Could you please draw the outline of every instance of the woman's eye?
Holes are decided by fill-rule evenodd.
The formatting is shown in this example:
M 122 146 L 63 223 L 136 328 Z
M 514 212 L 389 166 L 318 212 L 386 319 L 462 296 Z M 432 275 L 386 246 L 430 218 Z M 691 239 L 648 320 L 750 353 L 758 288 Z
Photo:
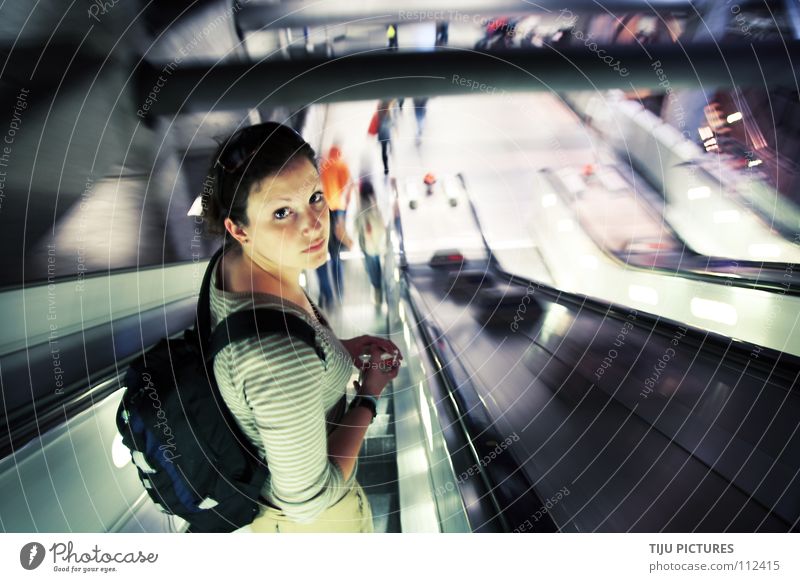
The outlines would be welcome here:
M 282 220 L 288 217 L 291 211 L 287 208 L 283 208 L 276 210 L 274 213 L 275 218 L 279 220 Z
M 312 196 L 310 200 L 311 205 L 312 204 L 317 204 L 324 201 L 324 197 L 322 192 L 315 192 Z

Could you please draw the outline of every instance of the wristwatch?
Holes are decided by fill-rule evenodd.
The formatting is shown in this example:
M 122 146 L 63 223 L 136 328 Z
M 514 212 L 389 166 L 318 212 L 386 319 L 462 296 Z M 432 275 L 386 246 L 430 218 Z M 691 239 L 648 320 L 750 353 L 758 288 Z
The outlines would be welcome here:
M 376 418 L 377 414 L 377 400 L 374 396 L 366 395 L 356 395 L 349 405 L 348 411 L 357 407 L 362 406 L 368 408 L 372 414 L 372 418 L 371 423 Z

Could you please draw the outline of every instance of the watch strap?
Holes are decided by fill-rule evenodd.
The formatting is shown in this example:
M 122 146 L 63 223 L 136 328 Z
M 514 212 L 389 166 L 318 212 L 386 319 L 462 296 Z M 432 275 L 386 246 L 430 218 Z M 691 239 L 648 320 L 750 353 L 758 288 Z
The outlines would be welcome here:
M 376 419 L 377 413 L 377 400 L 375 397 L 368 395 L 358 395 L 350 402 L 349 410 L 361 406 L 368 408 L 372 414 L 372 420 Z

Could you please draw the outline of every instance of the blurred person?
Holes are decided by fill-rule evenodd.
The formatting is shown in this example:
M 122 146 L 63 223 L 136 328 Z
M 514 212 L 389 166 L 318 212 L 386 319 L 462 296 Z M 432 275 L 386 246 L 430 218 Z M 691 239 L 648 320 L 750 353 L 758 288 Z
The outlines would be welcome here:
M 484 37 L 477 42 L 475 46 L 476 50 L 493 50 L 510 48 L 513 46 L 514 30 L 514 21 L 505 16 L 488 21 L 485 27 Z
M 415 97 L 413 101 L 415 116 L 417 124 L 416 141 L 419 146 L 421 139 L 424 128 L 426 114 L 426 110 L 429 97 Z
M 223 399 L 236 423 L 269 468 L 269 475 L 260 492 L 260 513 L 244 530 L 258 532 L 373 532 L 370 504 L 356 478 L 357 458 L 368 427 L 375 415 L 375 402 L 389 381 L 395 377 L 402 354 L 383 367 L 362 366 L 361 355 L 368 352 L 374 362 L 384 353 L 400 354 L 393 342 L 368 335 L 340 341 L 299 283 L 301 272 L 325 264 L 330 222 L 313 148 L 289 127 L 271 122 L 244 128 L 226 139 L 214 155 L 209 173 L 215 187 L 205 195 L 203 217 L 210 233 L 224 235 L 224 252 L 213 267 L 209 292 L 212 329 L 232 313 L 266 306 L 301 319 L 314 330 L 316 344 L 325 355 L 324 362 L 314 349 L 286 334 L 273 331 L 231 342 L 214 359 L 213 370 Z M 353 382 L 358 397 L 347 407 L 346 387 L 355 365 L 363 367 L 363 382 Z
M 449 39 L 449 22 L 445 21 L 437 21 L 436 25 L 436 29 L 435 46 L 438 47 L 447 46 Z
M 386 247 L 386 230 L 383 218 L 378 208 L 374 189 L 372 183 L 366 179 L 361 182 L 359 193 L 359 211 L 356 221 L 359 245 L 364 254 L 365 266 L 373 291 L 373 302 L 379 306 L 383 301 L 381 259 Z
M 352 246 L 352 242 L 348 236 L 345 228 L 346 210 L 349 206 L 351 193 L 353 185 L 349 169 L 342 157 L 342 151 L 335 141 L 330 148 L 327 156 L 321 163 L 320 175 L 324 196 L 330 210 L 331 232 L 328 248 L 330 255 L 330 262 L 320 266 L 317 270 L 320 287 L 320 303 L 323 308 L 329 309 L 335 306 L 335 300 L 341 303 L 343 296 L 343 268 L 340 255 L 343 248 L 348 249 Z
M 377 112 L 377 137 L 381 147 L 381 152 L 384 170 L 384 175 L 388 175 L 389 171 L 389 163 L 388 154 L 391 144 L 392 131 L 395 123 L 394 116 L 394 112 L 395 100 L 381 100 L 378 105 Z
M 386 32 L 387 42 L 387 46 L 388 50 L 398 50 L 398 45 L 397 28 L 396 24 L 390 24 L 387 28 Z

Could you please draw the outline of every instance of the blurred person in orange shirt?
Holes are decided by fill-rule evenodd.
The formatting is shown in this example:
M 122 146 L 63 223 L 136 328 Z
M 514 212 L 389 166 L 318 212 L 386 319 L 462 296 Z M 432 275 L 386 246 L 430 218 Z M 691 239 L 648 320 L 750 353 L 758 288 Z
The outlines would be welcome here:
M 345 226 L 345 214 L 350 202 L 351 193 L 353 185 L 349 168 L 343 159 L 341 149 L 335 141 L 329 151 L 327 156 L 320 165 L 320 178 L 323 189 L 323 193 L 331 213 L 331 226 L 328 249 L 330 254 L 330 261 L 317 269 L 321 294 L 319 302 L 321 306 L 328 309 L 334 306 L 334 292 L 331 285 L 331 273 L 333 277 L 333 286 L 337 300 L 341 303 L 343 295 L 343 271 L 340 255 L 342 249 L 351 249 L 352 241 L 347 234 Z M 329 264 L 331 271 L 327 271 Z

